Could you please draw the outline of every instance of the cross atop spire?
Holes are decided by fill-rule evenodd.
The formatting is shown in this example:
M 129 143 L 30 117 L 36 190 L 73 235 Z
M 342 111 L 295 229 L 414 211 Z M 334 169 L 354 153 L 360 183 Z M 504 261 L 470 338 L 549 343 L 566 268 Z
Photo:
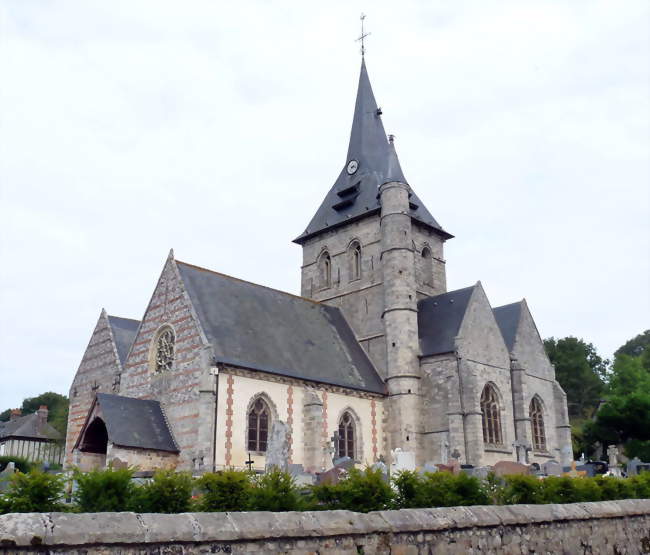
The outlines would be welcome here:
M 364 39 L 370 35 L 372 33 L 365 33 L 364 30 L 364 21 L 366 17 L 367 16 L 363 13 L 362 12 L 360 17 L 361 23 L 361 33 L 360 37 L 355 40 L 362 42 L 361 43 L 361 54 L 363 58 L 365 54 L 365 48 Z

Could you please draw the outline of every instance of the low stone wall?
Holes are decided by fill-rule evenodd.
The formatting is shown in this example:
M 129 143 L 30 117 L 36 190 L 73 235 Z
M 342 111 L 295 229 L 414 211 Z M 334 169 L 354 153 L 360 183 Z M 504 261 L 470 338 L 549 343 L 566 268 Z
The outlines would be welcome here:
M 191 513 L 175 515 L 123 513 L 70 514 L 58 513 L 11 514 L 0 516 L 0 553 L 38 552 L 76 554 L 96 553 L 111 554 L 278 553 L 297 555 L 317 554 L 393 554 L 408 555 L 422 553 L 440 555 L 478 553 L 520 554 L 547 553 L 650 554 L 650 500 L 625 500 L 606 502 L 553 505 L 482 506 L 373 512 L 366 514 L 343 511 L 269 513 Z

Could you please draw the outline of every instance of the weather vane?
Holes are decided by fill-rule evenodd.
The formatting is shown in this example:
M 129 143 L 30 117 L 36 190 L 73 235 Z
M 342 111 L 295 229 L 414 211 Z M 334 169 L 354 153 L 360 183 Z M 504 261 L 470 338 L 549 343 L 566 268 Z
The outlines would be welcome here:
M 366 17 L 366 15 L 362 13 L 360 17 L 361 23 L 361 36 L 357 39 L 356 40 L 361 42 L 361 50 L 362 58 L 365 54 L 365 48 L 364 39 L 372 33 L 365 33 L 364 30 L 364 21 Z

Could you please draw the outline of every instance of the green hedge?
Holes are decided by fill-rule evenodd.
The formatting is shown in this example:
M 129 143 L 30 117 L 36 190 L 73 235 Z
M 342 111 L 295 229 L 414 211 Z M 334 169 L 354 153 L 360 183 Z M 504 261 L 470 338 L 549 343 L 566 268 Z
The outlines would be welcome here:
M 547 477 L 541 480 L 533 476 L 507 476 L 502 479 L 490 474 L 484 481 L 464 474 L 402 472 L 393 477 L 392 483 L 385 482 L 379 471 L 368 468 L 364 470 L 352 469 L 345 479 L 336 484 L 298 488 L 289 474 L 277 471 L 258 476 L 247 471 L 229 470 L 205 474 L 199 479 L 192 478 L 189 473 L 163 470 L 156 472 L 152 480 L 142 484 L 135 484 L 132 469 L 110 469 L 85 473 L 75 472 L 74 477 L 77 483 L 73 505 L 63 506 L 61 502 L 66 484 L 62 477 L 35 471 L 25 474 L 19 471 L 12 478 L 9 491 L 0 497 L 0 513 L 69 510 L 84 512 L 125 511 L 175 513 L 191 511 L 283 511 L 345 509 L 361 512 L 388 509 L 473 505 L 565 503 L 633 498 L 650 498 L 650 472 L 631 478 L 598 477 L 592 478 Z

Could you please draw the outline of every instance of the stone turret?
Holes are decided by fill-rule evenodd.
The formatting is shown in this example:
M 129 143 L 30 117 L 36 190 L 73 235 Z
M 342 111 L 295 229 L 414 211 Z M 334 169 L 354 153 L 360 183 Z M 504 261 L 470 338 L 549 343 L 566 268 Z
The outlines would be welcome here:
M 412 225 L 409 209 L 410 188 L 404 181 L 391 137 L 387 181 L 379 187 L 381 210 L 381 264 L 383 277 L 384 307 L 382 315 L 386 341 L 387 375 L 386 379 L 389 396 L 389 418 L 388 439 L 390 448 L 418 453 L 419 390 L 420 374 L 416 291 Z

